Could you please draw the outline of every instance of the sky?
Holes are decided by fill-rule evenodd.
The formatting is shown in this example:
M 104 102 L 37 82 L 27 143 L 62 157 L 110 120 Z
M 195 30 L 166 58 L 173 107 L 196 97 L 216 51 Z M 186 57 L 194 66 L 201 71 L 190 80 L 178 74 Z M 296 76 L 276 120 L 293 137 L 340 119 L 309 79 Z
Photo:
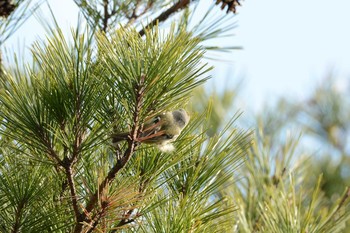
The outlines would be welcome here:
M 298 0 L 294 1 L 278 0 L 251 0 L 245 1 L 238 17 L 239 25 L 237 32 L 239 40 L 243 44 L 244 50 L 238 60 L 238 67 L 243 71 L 246 81 L 247 93 L 259 92 L 253 97 L 267 101 L 279 96 L 286 96 L 300 98 L 304 97 L 332 71 L 338 77 L 340 86 L 350 77 L 350 30 L 349 26 L 350 18 L 350 1 L 342 0 L 327 1 L 323 0 Z
M 225 40 L 232 45 L 240 46 L 244 49 L 223 55 L 226 62 L 212 62 L 216 67 L 212 74 L 213 78 L 211 82 L 219 86 L 225 80 L 230 79 L 232 84 L 242 81 L 242 105 L 256 110 L 261 110 L 265 103 L 275 102 L 281 96 L 300 99 L 304 97 L 332 71 L 339 79 L 339 87 L 344 89 L 344 81 L 350 77 L 350 31 L 348 23 L 350 19 L 350 1 L 342 0 L 297 0 L 293 1 L 281 0 L 247 0 L 241 2 L 243 7 L 238 7 L 238 13 L 234 18 L 238 27 L 232 32 L 236 35 Z M 28 52 L 31 44 L 35 39 L 44 38 L 45 30 L 33 15 L 5 44 L 8 49 L 17 48 L 19 44 Z M 61 27 L 68 33 L 70 29 L 76 25 L 78 8 L 72 0 L 48 0 Z M 49 12 L 43 8 L 42 14 L 49 16 Z M 200 0 L 207 4 L 212 0 Z

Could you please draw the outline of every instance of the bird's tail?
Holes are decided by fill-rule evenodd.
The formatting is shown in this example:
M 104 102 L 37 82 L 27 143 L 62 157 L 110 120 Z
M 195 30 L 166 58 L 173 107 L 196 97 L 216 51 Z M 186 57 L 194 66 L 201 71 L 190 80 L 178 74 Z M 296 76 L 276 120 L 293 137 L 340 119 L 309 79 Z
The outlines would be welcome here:
M 125 133 L 116 133 L 112 135 L 112 142 L 113 144 L 118 143 L 124 140 L 127 140 L 129 136 L 129 133 L 127 132 Z

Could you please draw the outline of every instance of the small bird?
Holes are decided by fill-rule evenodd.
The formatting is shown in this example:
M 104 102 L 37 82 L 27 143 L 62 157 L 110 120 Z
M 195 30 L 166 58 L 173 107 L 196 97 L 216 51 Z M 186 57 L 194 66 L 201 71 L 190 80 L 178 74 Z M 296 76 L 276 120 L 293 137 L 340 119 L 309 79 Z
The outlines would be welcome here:
M 153 144 L 157 146 L 160 150 L 165 151 L 170 151 L 174 149 L 172 143 L 179 135 L 183 129 L 188 123 L 190 118 L 186 111 L 183 109 L 179 109 L 171 112 L 165 112 L 156 116 L 149 120 L 145 122 L 143 129 L 137 140 L 142 143 Z M 120 133 L 112 135 L 112 142 L 115 143 L 128 139 L 130 133 Z

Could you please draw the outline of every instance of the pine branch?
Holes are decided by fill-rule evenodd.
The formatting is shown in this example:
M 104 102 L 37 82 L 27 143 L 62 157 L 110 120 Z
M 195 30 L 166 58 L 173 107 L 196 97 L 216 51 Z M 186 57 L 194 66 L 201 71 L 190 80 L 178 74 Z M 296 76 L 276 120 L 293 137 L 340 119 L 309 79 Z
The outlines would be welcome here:
M 137 213 L 135 218 L 131 218 L 130 217 L 133 213 L 135 211 L 136 207 L 132 207 L 134 208 L 130 208 L 124 215 L 122 220 L 118 223 L 116 227 L 119 228 L 123 226 L 133 222 L 137 219 L 134 219 L 140 216 Z M 139 189 L 138 192 L 140 193 L 144 193 L 147 186 L 148 183 L 149 185 L 149 179 L 145 179 L 147 180 L 141 180 L 139 185 Z M 142 169 L 140 174 L 141 178 L 145 173 Z M 115 230 L 114 230 L 110 232 L 112 233 L 117 231 Z
M 118 223 L 117 228 L 118 228 L 133 222 L 136 220 L 134 219 L 124 219 Z M 112 233 L 117 232 L 115 231 L 117 230 L 113 230 L 113 231 L 110 232 Z
M 85 233 L 90 233 L 94 232 L 94 231 L 99 223 L 100 219 L 104 216 L 106 212 L 107 204 L 108 203 L 104 202 L 102 203 L 102 207 L 101 211 L 98 212 L 92 219 L 91 224 L 92 222 L 90 229 Z
M 71 165 L 69 165 L 66 169 L 66 174 L 70 191 L 72 204 L 76 221 L 78 221 L 81 214 L 79 210 L 78 202 L 77 197 L 76 190 L 75 186 L 72 172 Z
M 18 5 L 13 3 L 13 2 L 9 0 L 4 0 L 6 1 L 1 1 L 0 4 L 0 17 L 2 17 L 6 18 L 16 9 Z
M 343 207 L 345 202 L 347 201 L 350 196 L 350 188 L 347 188 L 347 189 L 340 202 L 336 210 L 337 213 L 341 207 Z
M 230 11 L 234 13 L 235 15 L 236 11 L 236 6 L 240 6 L 241 5 L 240 0 L 217 0 L 216 3 L 216 5 L 220 4 L 221 2 L 222 6 L 221 4 L 221 9 L 224 10 L 227 5 L 227 9 L 226 13 L 229 13 Z
M 109 2 L 108 0 L 104 0 L 103 3 L 104 14 L 103 21 L 103 26 L 102 31 L 106 33 L 108 25 L 108 21 L 111 15 L 108 12 L 108 6 Z
M 140 17 L 147 13 L 151 8 L 153 6 L 153 2 L 151 1 L 148 2 L 146 7 L 141 12 L 137 14 L 137 10 L 138 11 L 140 6 L 142 2 L 141 0 L 138 0 L 135 5 L 134 10 L 133 8 L 132 13 L 129 17 L 126 12 L 124 12 L 128 21 L 126 25 L 127 26 L 131 24 Z
M 146 26 L 140 31 L 139 30 L 139 35 L 142 36 L 145 34 L 145 30 L 151 28 L 158 23 L 167 20 L 170 16 L 171 15 L 179 10 L 186 8 L 189 5 L 190 1 L 191 0 L 180 0 L 167 10 L 162 13 L 156 18 Z
M 2 61 L 2 54 L 0 49 L 0 77 L 1 79 L 3 74 Z
M 130 136 L 127 141 L 128 142 L 128 146 L 121 159 L 119 159 L 109 172 L 108 174 L 99 186 L 98 190 L 93 194 L 87 204 L 85 209 L 85 213 L 83 213 L 77 218 L 77 222 L 74 229 L 75 233 L 81 232 L 83 226 L 81 222 L 86 222 L 90 223 L 92 219 L 87 219 L 87 215 L 93 211 L 96 207 L 96 205 L 99 199 L 97 198 L 104 192 L 106 188 L 114 179 L 119 171 L 124 168 L 127 163 L 130 159 L 132 155 L 135 151 L 137 146 L 139 143 L 137 139 L 140 132 L 139 121 L 140 123 L 140 112 L 142 107 L 144 92 L 145 91 L 144 86 L 145 77 L 143 74 L 140 78 L 140 83 L 135 87 L 136 93 L 136 100 L 135 107 L 133 115 L 133 125 Z M 94 222 L 93 229 L 97 224 L 99 222 Z
M 134 8 L 130 17 L 128 17 L 129 20 L 136 19 L 138 16 L 136 13 L 140 5 L 141 1 L 139 0 L 136 2 L 136 3 Z
M 41 136 L 44 144 L 46 147 L 48 153 L 50 157 L 56 161 L 58 165 L 59 164 L 62 167 L 64 167 L 64 164 L 62 160 L 60 159 L 58 155 L 54 150 L 51 144 L 47 139 L 41 131 Z
M 13 226 L 13 228 L 11 232 L 11 233 L 15 233 L 20 232 L 20 221 L 24 207 L 25 204 L 23 200 L 18 204 L 18 205 L 16 209 L 15 216 L 15 222 Z
M 0 45 L 4 43 L 10 36 L 14 34 L 17 29 L 33 14 L 35 10 L 39 8 L 39 7 L 44 0 L 37 1 L 37 3 L 29 8 L 31 4 L 32 0 L 18 0 L 16 1 L 6 0 L 4 1 L 0 1 Z

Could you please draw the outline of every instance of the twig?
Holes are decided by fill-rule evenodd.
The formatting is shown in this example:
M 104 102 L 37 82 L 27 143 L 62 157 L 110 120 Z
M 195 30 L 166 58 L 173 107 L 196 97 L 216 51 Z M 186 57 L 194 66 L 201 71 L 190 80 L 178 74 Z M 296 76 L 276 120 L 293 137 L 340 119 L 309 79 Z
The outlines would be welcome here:
M 135 209 L 130 209 L 130 211 L 129 209 L 125 215 L 124 213 L 123 219 L 118 223 L 117 227 L 120 227 L 127 224 L 131 220 L 130 217 L 132 214 L 134 210 Z
M 131 16 L 128 17 L 129 21 L 130 20 L 134 18 L 137 18 L 138 17 L 136 13 L 138 9 L 141 2 L 142 1 L 138 0 L 136 3 L 131 15 Z
M 108 25 L 108 20 L 110 16 L 108 12 L 108 2 L 109 4 L 108 0 L 104 0 L 103 2 L 104 8 L 103 26 L 103 30 L 102 28 L 103 32 L 105 32 L 106 33 Z
M 130 158 L 135 149 L 136 143 L 136 141 L 129 141 L 129 145 L 123 156 L 123 158 L 116 163 L 109 172 L 107 176 L 102 182 L 99 186 L 98 192 L 95 193 L 90 199 L 90 200 L 87 205 L 86 210 L 87 212 L 91 212 L 93 209 L 97 201 L 98 196 L 100 196 L 107 185 L 108 184 L 113 180 L 118 172 L 123 168 Z
M 3 73 L 2 66 L 2 54 L 0 49 L 0 78 L 3 78 L 1 77 Z
M 13 228 L 11 232 L 11 233 L 15 233 L 20 232 L 20 221 L 22 213 L 22 211 L 24 207 L 25 204 L 23 200 L 22 199 L 16 209 L 15 216 L 15 222 L 13 226 Z
M 42 142 L 46 147 L 47 152 L 52 159 L 56 161 L 59 166 L 64 167 L 63 161 L 62 161 L 54 150 L 50 142 L 45 135 L 42 128 L 40 128 L 40 134 L 42 141 Z
M 119 228 L 130 223 L 134 222 L 136 220 L 134 219 L 125 219 L 121 221 L 120 221 L 116 227 Z M 113 231 L 110 232 L 112 233 L 117 232 L 115 231 L 117 230 L 113 230 Z
M 79 210 L 77 197 L 76 190 L 73 177 L 71 166 L 72 165 L 68 164 L 67 165 L 65 172 L 66 170 L 66 173 L 68 184 L 70 191 L 72 204 L 76 220 L 77 221 L 78 221 L 81 214 Z
M 343 206 L 345 202 L 350 196 L 350 187 L 349 187 L 343 196 L 340 202 L 336 211 L 336 212 Z
M 168 19 L 170 16 L 171 15 L 177 11 L 184 8 L 188 6 L 190 2 L 190 0 L 180 0 L 172 6 L 167 10 L 162 13 L 141 30 L 139 31 L 139 35 L 142 36 L 145 34 L 145 30 L 150 28 L 157 24 L 158 22 L 162 22 Z
M 135 209 L 136 208 L 132 208 L 128 210 L 126 214 L 124 214 L 125 217 L 118 223 L 117 228 L 122 226 L 126 225 L 135 221 L 135 219 L 131 218 L 130 217 L 134 211 Z M 139 193 L 143 193 L 145 191 L 146 187 L 149 182 L 149 179 L 147 179 L 145 180 L 140 182 L 139 187 Z M 142 168 L 140 176 L 142 177 L 145 173 L 143 169 Z M 116 232 L 116 230 L 112 231 L 111 232 L 111 233 Z M 139 215 L 138 213 L 137 216 Z
M 91 197 L 85 209 L 85 212 L 90 213 L 95 207 L 98 201 L 98 197 L 102 194 L 105 189 L 107 185 L 113 181 L 117 174 L 125 165 L 133 153 L 136 145 L 136 143 L 132 143 L 130 148 L 130 143 L 128 148 L 124 154 L 123 159 L 126 158 L 124 162 L 120 162 L 116 163 L 112 169 L 109 172 L 107 176 L 99 186 L 98 191 L 95 192 Z M 85 221 L 89 223 L 91 222 L 91 219 L 86 219 L 87 215 L 86 213 L 82 213 L 79 217 L 74 230 L 75 233 L 81 232 L 82 228 L 83 225 L 81 223 Z M 97 226 L 98 222 L 96 220 L 92 226 L 92 230 L 93 229 Z
M 94 219 L 90 222 L 92 222 L 92 224 L 90 228 L 86 233 L 92 233 L 97 226 L 99 222 L 100 219 L 104 216 L 107 206 L 107 204 L 103 204 L 102 206 L 102 210 L 97 213 L 95 217 L 91 218 Z

